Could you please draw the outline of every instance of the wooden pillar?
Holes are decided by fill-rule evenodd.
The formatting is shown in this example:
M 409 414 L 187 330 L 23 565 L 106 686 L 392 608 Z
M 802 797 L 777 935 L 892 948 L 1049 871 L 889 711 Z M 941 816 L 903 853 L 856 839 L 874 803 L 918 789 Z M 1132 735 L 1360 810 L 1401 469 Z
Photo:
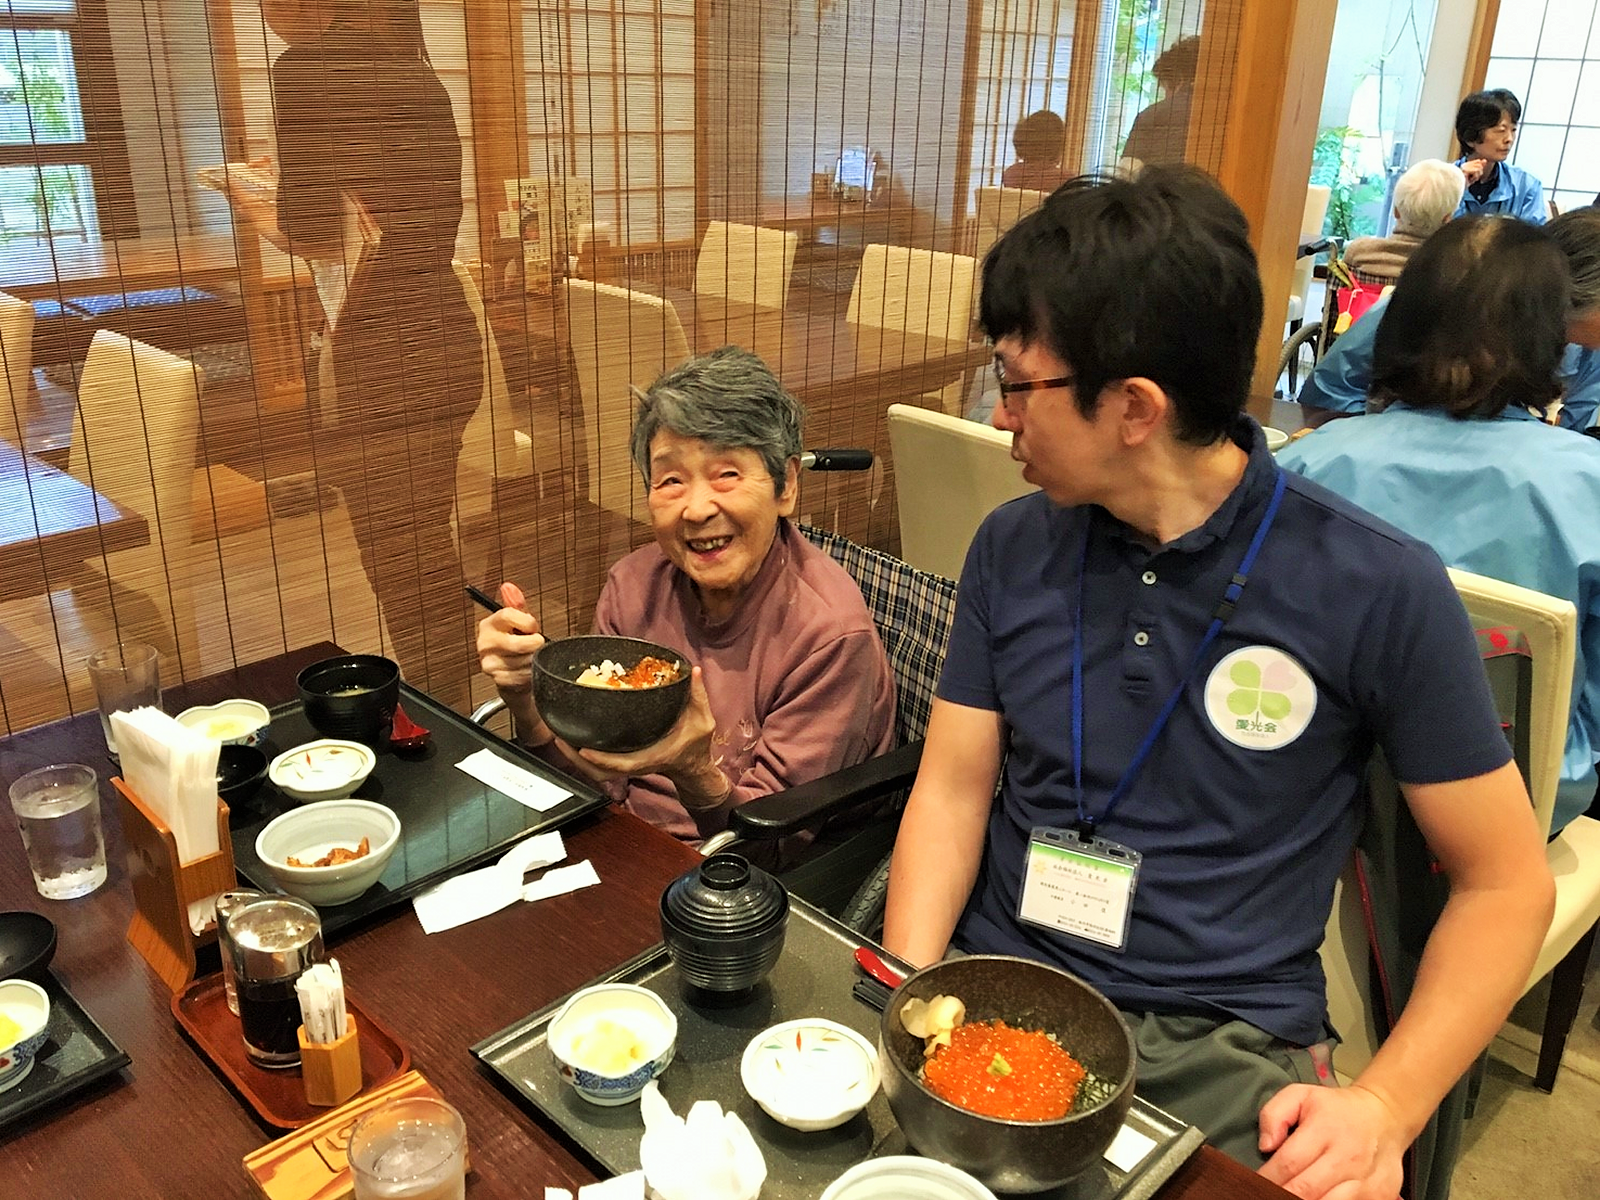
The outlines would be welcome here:
M 1270 415 L 1275 368 L 1284 338 L 1290 281 L 1304 208 L 1336 7 L 1321 0 L 1211 0 L 1206 9 L 1189 146 L 1189 160 L 1209 169 L 1246 214 L 1260 264 L 1265 306 L 1250 400 L 1251 413 L 1264 420 Z M 1223 116 L 1220 137 L 1215 136 L 1208 112 Z
M 1101 0 L 1077 0 L 1074 16 L 1071 58 L 1068 79 L 1068 96 L 1065 115 L 1066 137 L 1062 167 L 1071 175 L 1099 166 L 1098 162 L 1088 162 L 1086 142 L 1091 121 L 1097 58 L 1101 49 L 1101 28 L 1104 6 Z
M 290 317 L 286 323 L 275 314 L 267 294 L 260 237 L 253 234 L 253 227 L 234 220 L 234 240 L 251 365 L 251 378 L 258 406 L 264 411 L 293 411 L 305 406 L 306 388 L 303 374 L 304 348 L 297 336 L 273 337 L 274 329 L 288 328 L 295 332 L 316 324 L 298 310 L 299 292 L 294 283 L 296 261 L 289 259 L 290 279 L 287 294 Z M 236 163 L 249 158 L 234 25 L 235 0 L 207 0 L 207 15 L 215 73 L 224 158 Z
M 1500 8 L 1500 0 L 1479 0 L 1469 41 L 1460 92 L 1462 96 L 1483 89 Z
M 473 171 L 477 200 L 479 257 L 486 263 L 494 262 L 493 249 L 498 232 L 498 215 L 504 206 L 504 181 L 528 176 L 526 100 L 521 19 L 522 7 L 493 0 L 466 0 L 464 12 L 473 139 Z

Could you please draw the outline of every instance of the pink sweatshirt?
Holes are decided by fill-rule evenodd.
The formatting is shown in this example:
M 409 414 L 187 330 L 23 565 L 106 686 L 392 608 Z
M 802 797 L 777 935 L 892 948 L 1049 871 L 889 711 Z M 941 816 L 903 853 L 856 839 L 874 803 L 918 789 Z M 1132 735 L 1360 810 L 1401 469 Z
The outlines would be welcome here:
M 895 704 L 891 672 L 871 617 L 855 582 L 833 559 L 802 536 L 787 520 L 781 521 L 770 552 L 733 616 L 719 626 L 706 626 L 693 585 L 654 544 L 634 552 L 613 566 L 596 608 L 594 631 L 647 639 L 680 650 L 691 664 L 700 666 L 717 727 L 714 754 L 734 790 L 724 807 L 692 815 L 679 804 L 673 786 L 661 775 L 631 779 L 625 802 L 631 812 L 685 840 L 696 841 L 726 827 L 731 807 L 884 753 L 893 745 Z

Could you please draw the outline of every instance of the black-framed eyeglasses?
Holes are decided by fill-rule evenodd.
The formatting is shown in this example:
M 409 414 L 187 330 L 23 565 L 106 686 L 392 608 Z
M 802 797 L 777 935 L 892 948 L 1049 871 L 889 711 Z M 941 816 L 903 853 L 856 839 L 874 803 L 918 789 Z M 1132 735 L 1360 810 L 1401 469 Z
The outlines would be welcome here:
M 1076 381 L 1076 376 L 1066 376 L 1044 379 L 1020 381 L 1007 381 L 1003 366 L 996 360 L 991 365 L 1000 394 L 1004 396 L 1020 393 L 1072 386 Z

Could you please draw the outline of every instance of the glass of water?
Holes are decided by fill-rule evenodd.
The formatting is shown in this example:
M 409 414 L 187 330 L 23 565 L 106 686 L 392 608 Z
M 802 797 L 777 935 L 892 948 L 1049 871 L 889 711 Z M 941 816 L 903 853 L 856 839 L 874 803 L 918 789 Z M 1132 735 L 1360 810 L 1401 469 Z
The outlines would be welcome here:
M 47 899 L 68 899 L 90 894 L 106 880 L 107 870 L 96 771 L 79 764 L 49 765 L 28 773 L 11 785 L 9 795 L 38 892 Z
M 157 648 L 147 643 L 130 641 L 104 648 L 88 656 L 87 665 L 96 693 L 102 728 L 111 757 L 119 758 L 110 718 L 113 712 L 127 712 L 146 706 L 159 708 L 161 703 L 160 658 Z
M 445 1101 L 424 1097 L 397 1099 L 374 1109 L 354 1125 L 349 1138 L 348 1155 L 355 1200 L 465 1200 L 466 1130 L 459 1112 Z

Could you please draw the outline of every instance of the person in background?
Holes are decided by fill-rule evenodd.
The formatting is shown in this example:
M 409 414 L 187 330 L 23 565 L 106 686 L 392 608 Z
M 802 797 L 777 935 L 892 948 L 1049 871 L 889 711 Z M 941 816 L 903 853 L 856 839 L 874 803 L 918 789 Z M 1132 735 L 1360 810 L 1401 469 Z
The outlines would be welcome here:
M 1459 105 L 1454 127 L 1463 153 L 1456 163 L 1462 170 L 1467 186 L 1456 215 L 1502 214 L 1543 225 L 1550 217 L 1539 179 L 1507 161 L 1514 144 L 1523 109 L 1516 96 L 1507 89 L 1492 89 L 1469 94 Z
M 804 410 L 756 355 L 730 346 L 690 360 L 660 377 L 640 399 L 632 439 L 632 457 L 645 482 L 656 543 L 629 554 L 612 568 L 596 607 L 593 631 L 647 639 L 680 651 L 692 665 L 691 699 L 674 729 L 652 747 L 625 756 L 577 749 L 559 741 L 539 716 L 532 694 L 531 659 L 545 643 L 538 618 L 527 611 L 515 585 L 502 585 L 504 608 L 479 622 L 477 645 L 482 671 L 493 680 L 512 715 L 516 739 L 561 768 L 615 783 L 630 811 L 688 842 L 722 831 L 736 805 L 886 752 L 893 743 L 895 709 L 891 671 L 859 589 L 842 567 L 793 528 Z
M 1193 35 L 1173 43 L 1153 62 L 1151 72 L 1162 92 L 1161 98 L 1138 113 L 1123 149 L 1122 156 L 1142 164 L 1175 164 L 1185 162 L 1193 88 L 1198 64 L 1200 39 Z
M 1065 124 L 1060 116 L 1050 110 L 1039 110 L 1023 118 L 1014 129 L 1012 141 L 1018 160 L 1003 170 L 1001 183 L 1003 187 L 1051 192 L 1067 178 L 1061 167 L 1065 144 Z
M 1546 426 L 1539 417 L 1553 393 L 1552 378 L 1565 348 L 1570 310 L 1568 261 L 1548 233 L 1526 223 L 1464 217 L 1419 250 L 1390 300 L 1375 346 L 1372 391 L 1386 407 L 1360 421 L 1337 422 L 1283 448 L 1278 465 L 1315 481 L 1431 545 L 1449 565 L 1575 602 L 1580 628 L 1570 721 L 1552 833 L 1588 808 L 1596 793 L 1595 757 L 1600 750 L 1600 522 L 1600 442 Z
M 1600 403 L 1600 210 L 1587 206 L 1559 216 L 1545 226 L 1567 260 L 1572 279 L 1571 304 L 1566 323 L 1567 346 L 1560 359 L 1554 378 L 1562 404 L 1556 421 L 1564 428 L 1582 431 L 1593 425 Z M 1381 300 L 1343 334 L 1317 364 L 1298 397 L 1307 425 L 1316 426 L 1335 417 L 1359 415 L 1367 410 L 1376 341 L 1388 300 Z M 1453 301 L 1443 311 L 1453 317 L 1460 312 L 1460 305 Z
M 342 490 L 367 576 L 405 677 L 456 708 L 468 703 L 471 624 L 461 594 L 462 568 L 452 527 L 457 461 L 483 386 L 483 348 L 477 321 L 452 263 L 462 212 L 462 147 L 449 96 L 430 64 L 415 0 L 263 0 L 263 17 L 288 45 L 270 67 L 279 171 L 275 207 L 263 212 L 229 191 L 236 209 L 284 252 L 336 266 L 342 302 L 329 316 L 334 403 L 315 440 L 319 474 Z
M 1340 256 L 1348 267 L 1366 279 L 1388 283 L 1394 282 L 1417 247 L 1455 214 L 1465 189 L 1465 178 L 1459 167 L 1437 159 L 1425 159 L 1413 165 L 1397 179 L 1393 195 L 1394 228 L 1388 237 L 1358 237 L 1348 243 Z
M 1190 168 L 1153 167 L 1130 179 L 1071 181 L 1002 237 L 985 261 L 980 321 L 993 342 L 1003 401 L 994 418 L 1038 492 L 1000 506 L 980 527 L 961 573 L 957 613 L 920 764 L 893 854 L 883 943 L 913 965 L 932 963 L 951 950 L 1035 957 L 1084 977 L 1119 1006 L 1136 1040 L 1140 1096 L 1202 1128 L 1212 1143 L 1303 1198 L 1393 1200 L 1401 1185 L 1401 1155 L 1500 1026 L 1526 980 L 1552 912 L 1553 888 L 1529 800 L 1499 723 L 1467 616 L 1435 552 L 1315 484 L 1279 470 L 1245 404 L 1264 304 L 1246 218 L 1209 178 Z M 1426 945 L 1414 989 L 1396 1026 L 1352 1087 L 1333 1087 L 1320 948 L 1337 879 L 1366 816 L 1365 781 L 1374 746 L 1384 749 L 1410 811 L 1449 882 L 1449 900 Z M 1059 847 L 1079 848 L 1064 869 Z

